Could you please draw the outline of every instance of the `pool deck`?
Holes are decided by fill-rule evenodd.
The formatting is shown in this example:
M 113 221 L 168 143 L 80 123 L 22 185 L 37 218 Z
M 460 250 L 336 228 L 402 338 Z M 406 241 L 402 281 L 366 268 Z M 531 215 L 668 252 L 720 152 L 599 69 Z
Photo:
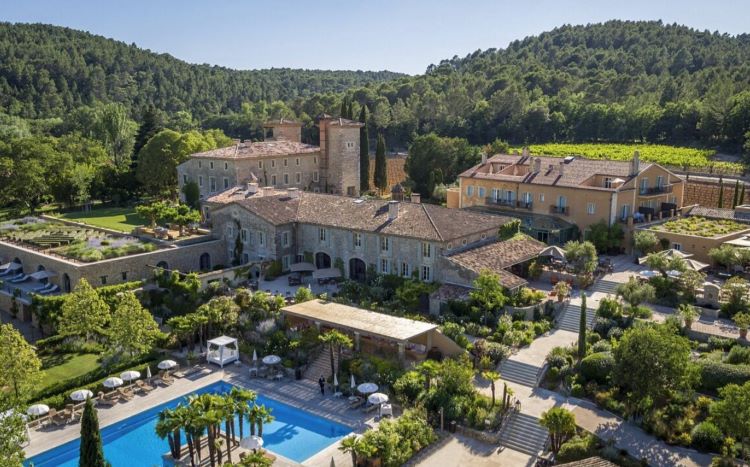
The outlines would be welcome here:
M 364 415 L 360 411 L 348 410 L 347 399 L 338 399 L 329 395 L 321 396 L 316 382 L 305 380 L 298 381 L 287 379 L 276 381 L 249 377 L 248 367 L 244 365 L 228 365 L 224 370 L 212 365 L 209 372 L 175 380 L 174 384 L 167 387 L 161 386 L 147 395 L 139 395 L 127 403 L 122 403 L 110 408 L 98 408 L 99 424 L 103 428 L 164 403 L 191 393 L 203 387 L 223 380 L 238 386 L 254 390 L 262 395 L 313 414 L 351 427 L 354 432 L 362 433 L 368 428 L 376 425 L 375 419 L 370 415 Z M 80 437 L 80 422 L 59 427 L 50 427 L 30 431 L 30 442 L 24 449 L 28 458 Z M 333 457 L 336 466 L 351 465 L 351 456 L 338 451 L 338 441 L 302 463 L 307 466 L 329 466 Z M 301 465 L 274 454 L 280 457 L 274 465 Z

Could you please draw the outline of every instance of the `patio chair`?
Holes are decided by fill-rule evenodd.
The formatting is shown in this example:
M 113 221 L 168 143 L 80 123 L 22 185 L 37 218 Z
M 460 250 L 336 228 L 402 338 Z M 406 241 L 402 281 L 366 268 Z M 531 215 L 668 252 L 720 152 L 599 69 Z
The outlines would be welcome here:
M 96 400 L 96 405 L 99 406 L 99 405 L 104 406 L 111 407 L 117 404 L 117 401 L 105 395 L 104 392 L 100 391 Z
M 48 416 L 50 423 L 56 426 L 61 426 L 66 425 L 67 421 L 65 417 L 62 413 L 58 413 L 55 408 L 50 408 Z
M 160 374 L 159 379 L 162 385 L 168 386 L 174 383 L 174 381 L 173 377 L 169 375 L 168 371 L 163 370 Z
M 284 377 L 284 373 L 280 371 L 273 376 L 273 380 L 282 380 Z
M 364 399 L 357 397 L 355 400 L 351 401 L 349 405 L 349 409 L 356 409 L 360 407 L 364 402 Z
M 133 390 L 128 389 L 120 388 L 117 391 L 121 400 L 129 401 L 133 399 L 134 395 L 132 391 Z
M 250 367 L 249 370 L 249 375 L 257 377 L 258 375 L 258 370 L 260 370 L 256 367 Z
M 154 390 L 155 388 L 142 380 L 138 380 L 135 384 L 135 390 L 142 393 L 147 394 Z
M 31 277 L 25 274 L 21 274 L 20 277 L 18 276 L 15 278 L 10 280 L 9 282 L 14 283 L 19 283 L 24 281 Z
M 366 413 L 364 414 L 370 413 L 378 409 L 379 405 L 377 404 L 368 404 L 370 405 L 366 405 L 362 410 L 362 413 Z

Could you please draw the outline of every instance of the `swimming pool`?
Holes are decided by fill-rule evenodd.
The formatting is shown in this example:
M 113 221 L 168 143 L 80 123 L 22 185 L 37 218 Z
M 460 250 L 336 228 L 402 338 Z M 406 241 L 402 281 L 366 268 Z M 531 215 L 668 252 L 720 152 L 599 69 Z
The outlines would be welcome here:
M 275 453 L 297 462 L 303 461 L 350 433 L 350 428 L 263 396 L 259 394 L 256 402 L 269 408 L 276 420 L 263 426 L 264 447 Z M 159 439 L 155 433 L 155 427 L 160 410 L 174 407 L 184 400 L 183 396 L 101 429 L 105 457 L 113 467 L 162 465 L 162 454 L 168 452 L 169 448 L 166 439 Z M 35 456 L 25 462 L 26 466 L 44 467 L 50 466 L 77 467 L 80 441 L 76 439 Z M 221 381 L 197 390 L 194 394 L 228 392 L 233 386 L 229 383 Z M 243 429 L 245 434 L 249 433 L 248 424 L 245 420 Z

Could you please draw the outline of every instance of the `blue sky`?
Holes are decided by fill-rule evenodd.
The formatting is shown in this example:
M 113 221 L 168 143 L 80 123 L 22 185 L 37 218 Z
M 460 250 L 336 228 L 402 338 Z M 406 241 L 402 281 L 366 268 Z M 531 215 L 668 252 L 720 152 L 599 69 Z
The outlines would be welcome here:
M 0 0 L 0 20 L 14 22 L 38 22 L 66 26 L 117 39 L 159 52 L 164 52 L 192 63 L 209 63 L 241 69 L 280 67 L 300 68 L 390 70 L 414 74 L 423 72 L 428 65 L 456 55 L 462 56 L 479 49 L 505 47 L 510 41 L 543 32 L 562 24 L 582 24 L 617 19 L 656 19 L 729 34 L 750 33 L 750 3 L 746 0 L 617 1 L 489 0 L 384 0 L 380 1 L 296 0 L 205 0 Z

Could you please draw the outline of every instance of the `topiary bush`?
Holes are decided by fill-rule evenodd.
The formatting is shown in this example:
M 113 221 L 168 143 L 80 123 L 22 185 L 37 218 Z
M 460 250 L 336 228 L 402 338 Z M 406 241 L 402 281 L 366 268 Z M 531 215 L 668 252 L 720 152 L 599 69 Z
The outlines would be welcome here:
M 716 425 L 709 421 L 705 421 L 696 425 L 691 432 L 692 446 L 699 450 L 717 453 L 720 452 L 725 438 L 722 432 Z
M 586 381 L 594 381 L 600 384 L 605 384 L 615 365 L 615 361 L 614 358 L 610 352 L 601 352 L 597 353 L 594 353 L 586 357 L 581 361 L 580 366 L 581 374 Z
M 611 351 L 612 347 L 610 342 L 606 340 L 600 340 L 598 341 L 592 345 L 591 349 L 593 353 L 607 352 Z
M 706 391 L 715 391 L 724 386 L 731 383 L 741 385 L 750 380 L 750 365 L 735 365 L 706 359 L 698 362 L 701 380 L 701 388 Z

